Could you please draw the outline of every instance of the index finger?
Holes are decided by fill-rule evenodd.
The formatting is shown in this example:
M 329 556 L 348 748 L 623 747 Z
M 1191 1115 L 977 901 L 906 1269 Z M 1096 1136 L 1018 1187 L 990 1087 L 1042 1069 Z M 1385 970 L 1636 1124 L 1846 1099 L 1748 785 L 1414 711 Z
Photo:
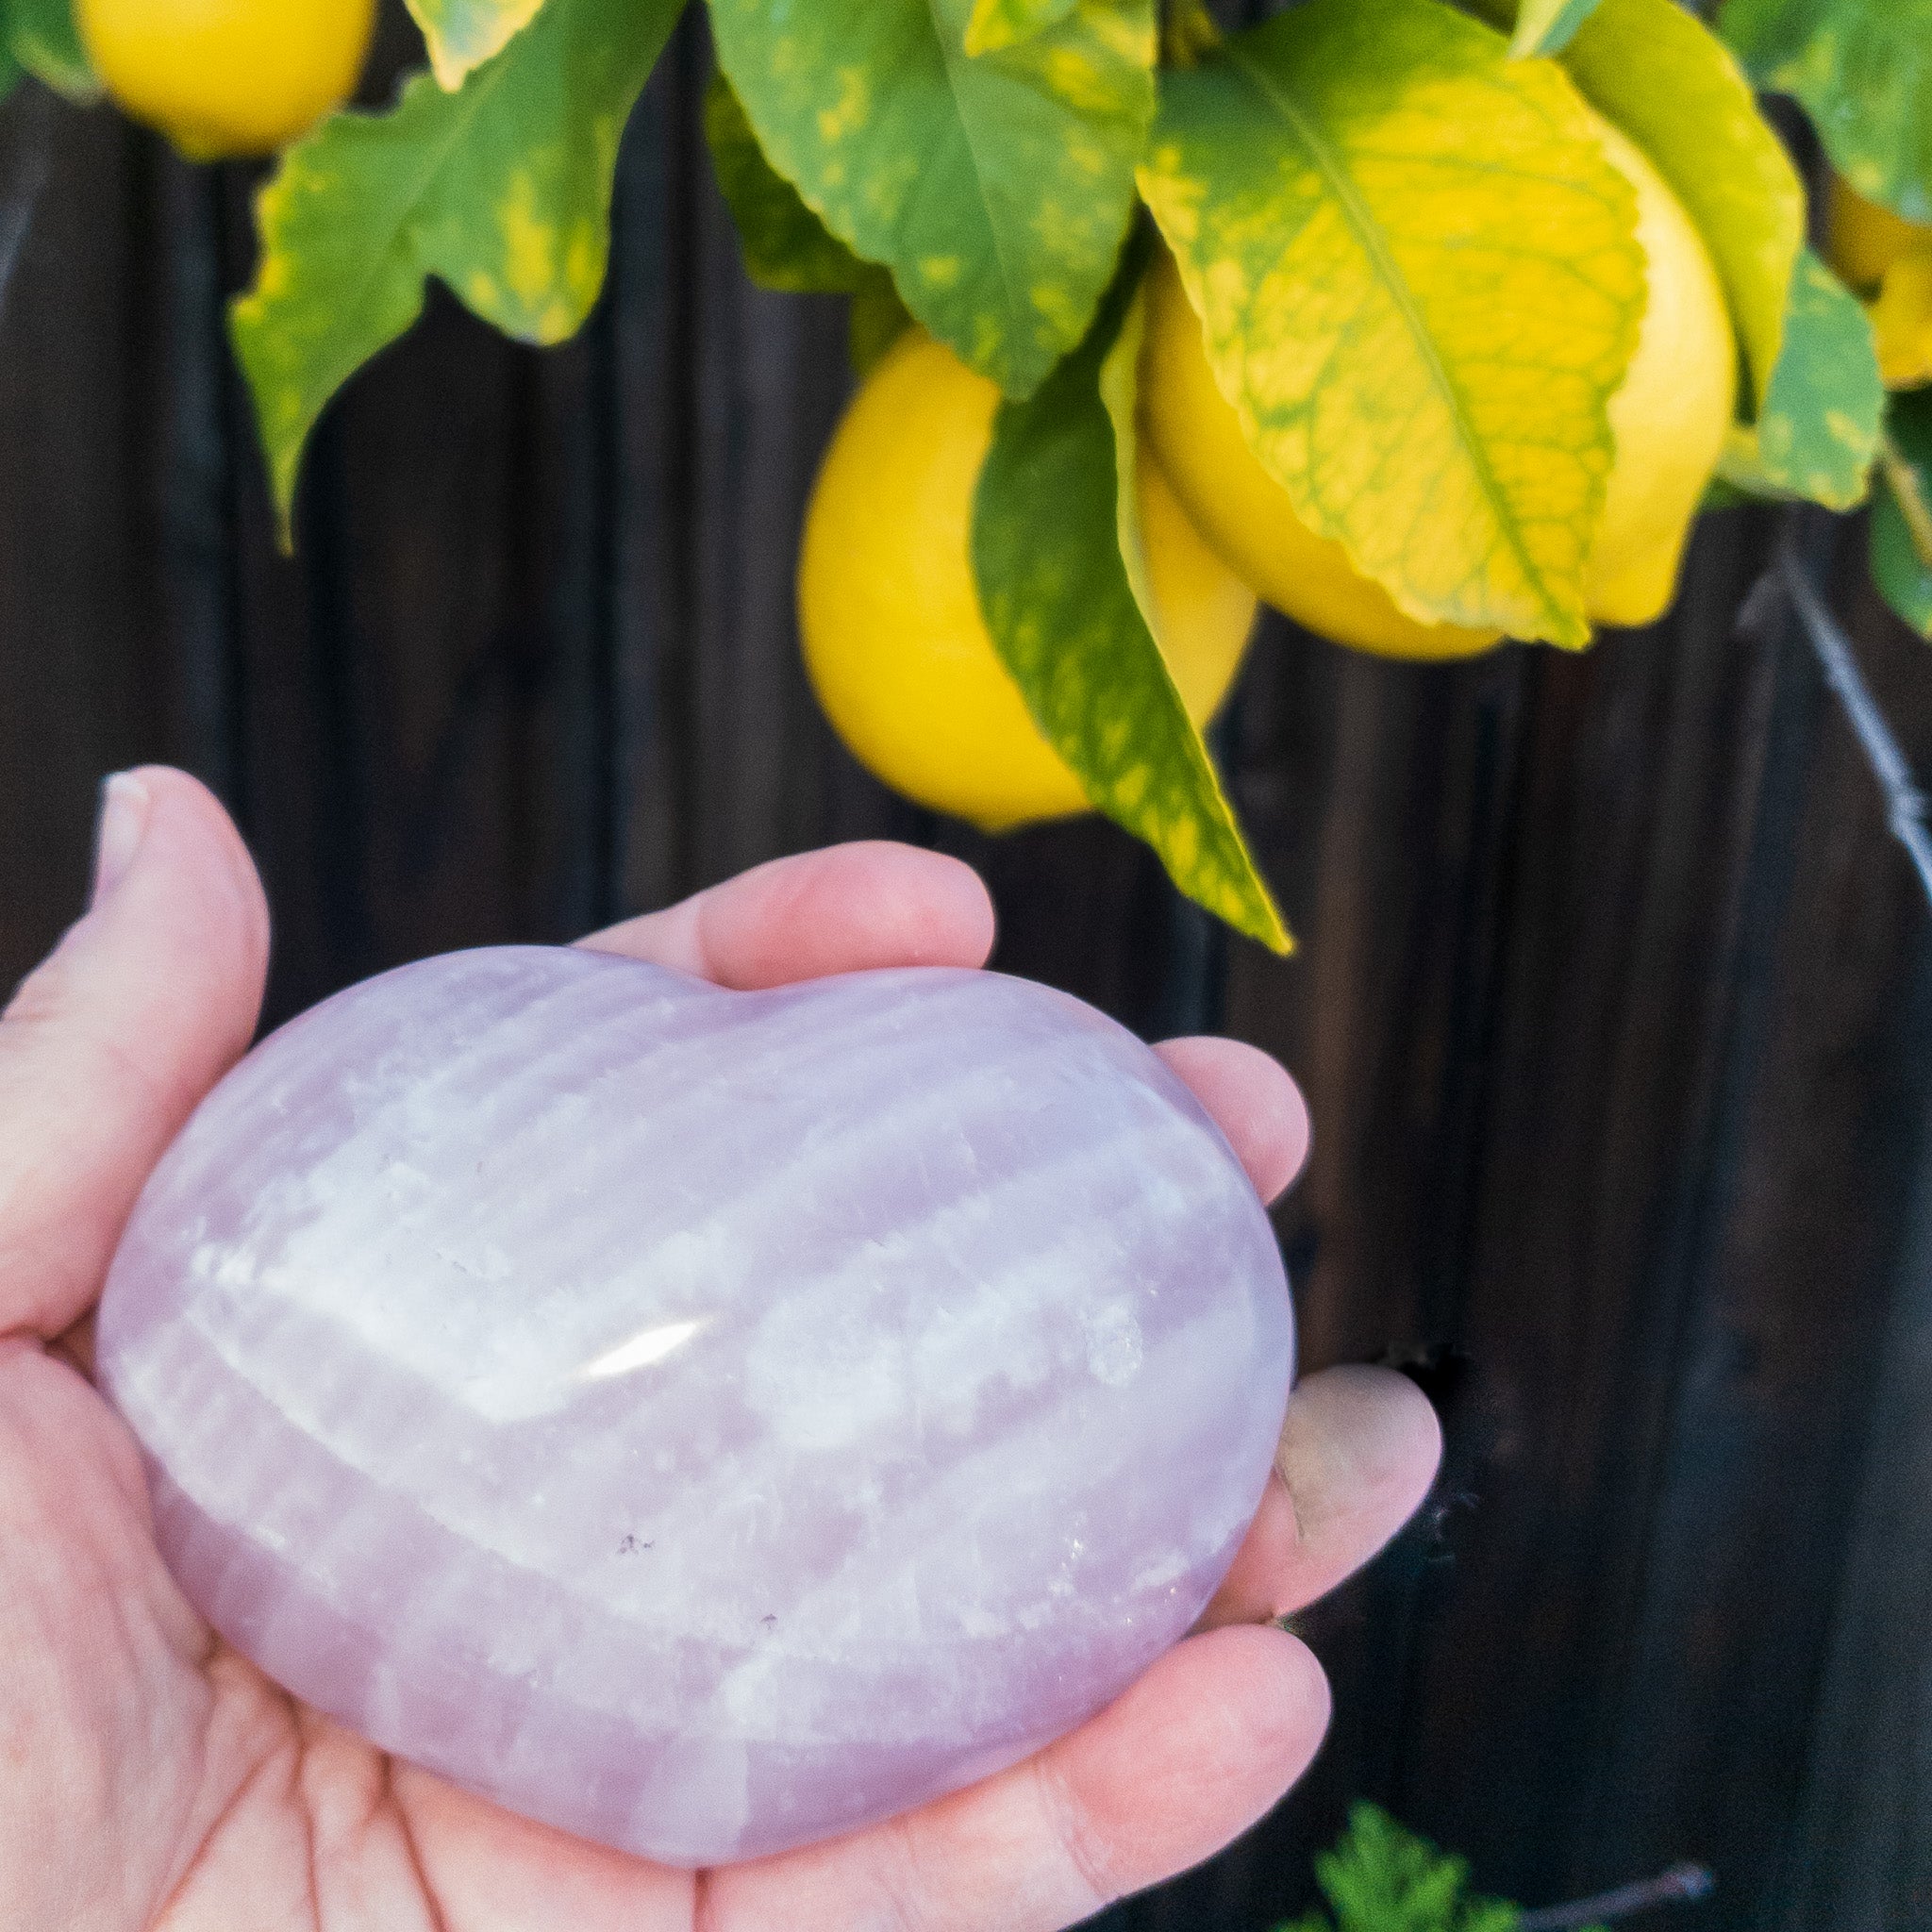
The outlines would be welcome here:
M 578 942 L 586 947 L 667 966 L 738 991 L 755 991 L 847 972 L 903 966 L 983 967 L 992 949 L 995 926 L 992 904 L 979 876 L 962 862 L 936 853 L 888 841 L 862 841 L 770 861 L 664 910 L 633 919 Z

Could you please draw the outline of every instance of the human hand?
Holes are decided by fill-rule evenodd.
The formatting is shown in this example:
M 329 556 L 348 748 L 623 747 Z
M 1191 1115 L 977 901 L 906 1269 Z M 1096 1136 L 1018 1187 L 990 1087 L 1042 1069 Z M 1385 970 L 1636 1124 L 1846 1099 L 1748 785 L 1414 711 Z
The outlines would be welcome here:
M 87 1380 L 91 1312 L 125 1218 L 146 1175 L 196 1103 L 247 1045 L 259 1014 L 268 918 L 253 866 L 221 808 L 185 775 L 155 768 L 113 782 L 104 821 L 94 904 L 0 1020 L 0 1924 L 23 1932 L 1047 1932 L 1203 1858 L 1266 1809 L 1308 1762 L 1326 1723 L 1327 1687 L 1310 1653 L 1269 1620 L 1307 1604 L 1363 1562 L 1412 1511 L 1431 1481 L 1440 1444 L 1433 1414 L 1411 1384 L 1387 1372 L 1343 1368 L 1307 1378 L 1291 1399 L 1280 1462 L 1234 1570 L 1195 1632 L 1093 1721 L 1022 1765 L 906 1816 L 820 1846 L 700 1874 L 657 1867 L 527 1822 L 376 1750 L 283 1693 L 209 1631 L 175 1588 L 153 1544 L 144 1479 L 132 1438 Z M 981 965 L 992 945 L 992 912 L 978 878 L 954 860 L 874 843 L 782 860 L 591 941 L 743 989 L 890 964 Z M 1307 1115 L 1288 1076 L 1266 1056 L 1230 1041 L 1194 1039 L 1160 1049 L 1217 1118 L 1264 1197 L 1288 1185 L 1307 1152 Z

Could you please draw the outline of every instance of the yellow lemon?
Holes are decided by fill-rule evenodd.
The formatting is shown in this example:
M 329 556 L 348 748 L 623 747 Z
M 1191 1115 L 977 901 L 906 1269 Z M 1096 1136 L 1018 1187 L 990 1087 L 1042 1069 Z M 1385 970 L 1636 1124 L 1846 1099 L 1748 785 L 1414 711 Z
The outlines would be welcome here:
M 914 331 L 892 349 L 856 395 L 827 451 L 808 512 L 799 567 L 799 613 L 806 665 L 824 711 L 855 757 L 906 796 L 995 830 L 1089 808 L 1079 782 L 1041 733 L 989 635 L 979 605 L 970 553 L 973 499 L 1000 400 L 998 389 L 928 337 Z M 1191 717 L 1205 724 L 1230 686 L 1254 621 L 1256 599 L 1193 530 L 1156 466 L 1141 463 L 1140 507 L 1150 589 L 1161 617 L 1163 653 Z
M 1585 585 L 1587 613 L 1596 621 L 1629 626 L 1653 622 L 1670 607 L 1690 526 L 1713 475 L 1737 407 L 1738 352 L 1722 286 L 1701 238 L 1684 209 L 1647 158 L 1619 131 L 1599 120 L 1607 155 L 1637 192 L 1639 242 L 1647 260 L 1647 302 L 1637 346 L 1623 384 L 1609 402 L 1615 454 Z
M 1264 599 L 1321 634 L 1375 653 L 1410 658 L 1461 658 L 1492 646 L 1502 634 L 1420 624 L 1400 611 L 1380 585 L 1353 569 L 1341 545 L 1312 531 L 1295 513 L 1286 491 L 1268 474 L 1247 444 L 1236 410 L 1223 396 L 1206 354 L 1201 330 L 1171 256 L 1162 253 L 1148 278 L 1145 346 L 1141 373 L 1141 425 L 1144 440 L 1202 533 Z
M 1908 221 L 1889 208 L 1861 197 L 1836 173 L 1831 177 L 1827 225 L 1827 253 L 1834 268 L 1850 288 L 1867 296 L 1878 291 L 1892 265 L 1902 258 L 1932 252 L 1932 226 Z
M 1883 206 L 1867 201 L 1834 174 L 1829 206 L 1828 248 L 1833 264 L 1846 283 L 1868 298 L 1881 375 L 1889 389 L 1915 388 L 1932 381 L 1932 225 L 1907 220 Z
M 1607 158 L 1637 192 L 1637 235 L 1648 266 L 1648 300 L 1632 362 L 1607 410 L 1617 448 L 1585 582 L 1586 609 L 1593 620 L 1624 625 L 1651 622 L 1670 605 L 1689 527 L 1720 456 L 1735 405 L 1736 348 L 1721 286 L 1696 229 L 1653 166 L 1620 132 L 1596 119 Z M 1409 658 L 1466 658 L 1499 641 L 1500 632 L 1420 623 L 1400 610 L 1379 585 L 1356 571 L 1340 542 L 1317 535 L 1297 518 L 1289 497 L 1247 447 L 1235 409 L 1222 394 L 1205 353 L 1201 330 L 1171 258 L 1162 258 L 1150 277 L 1147 342 L 1141 387 L 1144 433 L 1196 525 L 1264 598 L 1311 628 L 1369 652 Z
M 376 0 L 75 0 L 76 21 L 88 52 L 108 92 L 128 114 L 165 132 L 193 159 L 267 153 L 286 145 L 346 99 L 357 84 L 373 32 Z
M 1932 246 L 1922 251 L 1902 256 L 1888 268 L 1880 292 L 1869 310 L 1881 378 L 1889 389 L 1915 389 L 1932 382 Z

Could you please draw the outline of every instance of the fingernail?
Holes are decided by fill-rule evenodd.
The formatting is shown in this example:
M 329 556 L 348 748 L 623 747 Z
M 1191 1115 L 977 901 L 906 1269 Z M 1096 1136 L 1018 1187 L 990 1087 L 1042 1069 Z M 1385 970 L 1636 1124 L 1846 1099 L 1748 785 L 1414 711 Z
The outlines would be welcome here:
M 97 907 L 110 894 L 134 860 L 147 828 L 151 806 L 150 792 L 141 779 L 127 772 L 111 775 L 103 786 L 96 835 L 94 875 L 90 907 Z

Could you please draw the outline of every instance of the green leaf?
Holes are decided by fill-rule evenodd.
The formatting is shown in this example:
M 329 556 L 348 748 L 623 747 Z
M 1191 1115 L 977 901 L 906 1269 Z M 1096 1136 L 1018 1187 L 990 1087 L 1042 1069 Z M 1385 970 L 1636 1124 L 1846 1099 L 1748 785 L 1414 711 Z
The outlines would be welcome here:
M 1240 930 L 1282 953 L 1292 943 L 1245 846 L 1205 747 L 1164 661 L 1132 581 L 1141 572 L 1132 507 L 1133 382 L 1140 338 L 1133 328 L 1117 331 L 1110 317 L 1027 400 L 1002 404 L 975 496 L 973 546 L 975 575 L 989 630 L 1041 728 L 1100 809 L 1153 848 L 1180 890 Z M 1113 409 L 1101 393 L 1104 358 Z
M 0 102 L 4 102 L 10 95 L 22 77 L 22 71 L 5 42 L 4 37 L 0 37 Z
M 421 73 L 407 83 L 396 108 L 383 116 L 340 113 L 291 149 L 258 201 L 262 250 L 255 285 L 232 308 L 231 333 L 252 389 L 285 538 L 303 446 L 325 405 L 355 371 L 410 326 L 422 309 L 426 276 L 437 275 L 476 313 L 521 341 L 556 343 L 579 327 L 602 289 L 608 250 L 608 209 L 617 145 L 626 119 L 675 20 L 681 0 L 551 0 L 530 26 L 452 94 Z
M 905 305 L 932 333 L 1013 395 L 1026 395 L 1083 336 L 1111 275 L 1133 207 L 1133 174 L 1153 111 L 1154 0 L 1077 0 L 1062 19 L 1015 44 L 969 58 L 963 37 L 973 0 L 823 0 L 777 7 L 769 0 L 711 0 L 718 56 L 770 159 L 832 231 L 860 258 L 889 264 Z
M 1712 476 L 1698 506 L 1698 514 L 1746 506 L 1760 500 L 1750 492 L 1720 476 Z
M 1408 1833 L 1372 1807 L 1357 1806 L 1352 1813 L 1350 1836 L 1337 1851 L 1317 1857 L 1318 1881 L 1346 1931 L 1439 1932 L 1453 1925 L 1468 1875 L 1464 1860 L 1441 1856 L 1432 1844 Z
M 1524 0 L 1515 21 L 1509 50 L 1512 57 L 1555 56 L 1567 46 L 1582 24 L 1599 5 L 1601 0 Z
M 424 34 L 436 79 L 445 90 L 454 92 L 473 70 L 495 56 L 534 18 L 546 0 L 406 0 L 408 9 Z
M 1467 1865 L 1461 1858 L 1444 1856 L 1426 1840 L 1407 1831 L 1372 1804 L 1358 1803 L 1351 1808 L 1349 1827 L 1334 1850 L 1315 1859 L 1318 1884 L 1334 1910 L 1341 1932 L 1511 1932 L 1521 1915 L 1514 1905 L 1469 1896 Z M 1304 1922 L 1304 1932 L 1327 1932 L 1318 1914 Z
M 1510 60 L 1502 36 L 1433 0 L 1310 0 L 1168 75 L 1142 192 L 1176 257 L 1221 387 L 1238 408 L 1248 441 L 1310 527 L 1332 539 L 1411 616 L 1584 645 L 1583 576 L 1614 451 L 1607 404 L 1626 372 L 1641 317 L 1645 282 L 1632 192 L 1607 160 L 1573 83 L 1551 62 Z
M 1564 57 L 1564 65 L 1591 103 L 1647 154 L 1699 229 L 1719 275 L 1744 354 L 1754 403 L 1764 399 L 1781 349 L 1787 296 L 1806 228 L 1805 188 L 1781 142 L 1758 110 L 1749 83 L 1724 44 L 1675 0 L 1606 0 L 1581 27 Z
M 1464 1903 L 1462 1918 L 1457 1932 L 1515 1932 L 1522 1915 L 1519 1908 L 1510 1902 L 1471 1898 Z M 1577 1932 L 1606 1932 L 1606 1928 L 1596 1924 L 1577 1927 Z
M 1138 612 L 1148 633 L 1159 644 L 1162 621 L 1149 576 L 1140 513 L 1139 375 L 1145 338 L 1145 294 L 1138 287 L 1100 363 L 1097 381 L 1098 392 L 1108 420 L 1114 464 L 1115 542 Z
M 734 219 L 747 273 L 759 286 L 790 292 L 855 292 L 880 271 L 859 259 L 827 229 L 767 159 L 729 82 L 720 70 L 713 75 L 705 104 L 706 133 L 720 188 Z
M 1896 613 L 1923 636 L 1932 641 L 1932 388 L 1892 398 L 1884 459 L 1874 495 L 1868 539 L 1870 566 L 1874 584 Z
M 1869 320 L 1864 309 L 1808 247 L 1800 254 L 1788 302 L 1783 346 L 1755 425 L 1735 425 L 1719 469 L 1722 478 L 1751 494 L 1807 498 L 1836 509 L 1849 509 L 1864 500 L 1886 401 Z
M 1161 56 L 1164 65 L 1183 69 L 1193 66 L 1204 53 L 1221 44 L 1224 37 L 1205 0 L 1166 0 L 1160 36 Z
M 1874 585 L 1895 613 L 1923 637 L 1932 641 L 1932 567 L 1920 557 L 1890 481 L 1882 479 L 1875 492 L 1868 535 L 1869 566 Z
M 1720 18 L 1720 27 L 1759 87 L 1794 95 L 1806 108 L 1835 167 L 1859 193 L 1915 222 L 1932 222 L 1932 0 L 1729 0 Z
M 880 268 L 852 293 L 848 336 L 849 355 L 855 374 L 861 378 L 869 375 L 904 332 L 916 325 L 901 300 L 889 274 Z
M 1015 46 L 1064 20 L 1074 9 L 1077 0 L 976 0 L 962 38 L 967 56 L 976 58 Z
M 5 0 L 8 48 L 17 65 L 69 100 L 87 104 L 100 98 L 102 91 L 75 23 L 71 0 Z
M 1932 388 L 1890 397 L 1882 443 L 1882 464 L 1901 501 L 1922 559 L 1932 567 Z
M 758 285 L 781 291 L 850 294 L 850 356 L 856 374 L 864 376 L 912 322 L 885 267 L 859 259 L 828 231 L 788 181 L 771 166 L 727 78 L 716 70 L 706 98 L 706 129 L 716 175 L 734 221 L 747 275 Z

